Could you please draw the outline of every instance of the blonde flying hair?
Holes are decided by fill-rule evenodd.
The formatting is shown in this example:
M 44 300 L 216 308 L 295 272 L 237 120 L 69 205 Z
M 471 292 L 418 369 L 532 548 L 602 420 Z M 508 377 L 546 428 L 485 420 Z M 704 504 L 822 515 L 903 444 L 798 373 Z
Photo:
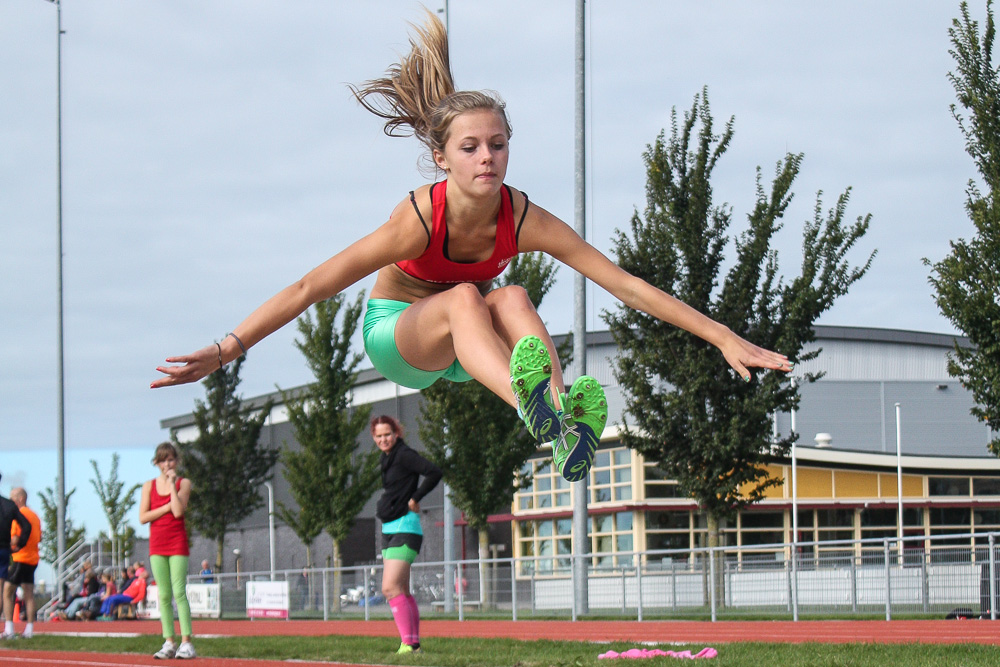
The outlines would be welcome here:
M 503 120 L 508 138 L 512 131 L 503 100 L 494 91 L 456 91 L 450 67 L 447 32 L 439 18 L 425 8 L 426 20 L 422 26 L 410 24 L 417 36 L 410 38 L 411 52 L 388 68 L 384 77 L 368 81 L 359 87 L 350 86 L 354 96 L 368 111 L 385 120 L 384 131 L 387 136 L 397 137 L 414 135 L 428 148 L 432 159 L 434 151 L 443 151 L 452 121 L 460 114 L 476 110 L 491 110 Z

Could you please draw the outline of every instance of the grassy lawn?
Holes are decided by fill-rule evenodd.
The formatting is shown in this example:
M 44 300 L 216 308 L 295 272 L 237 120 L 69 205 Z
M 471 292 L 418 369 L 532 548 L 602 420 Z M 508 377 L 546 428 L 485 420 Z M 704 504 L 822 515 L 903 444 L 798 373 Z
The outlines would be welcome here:
M 388 638 L 341 636 L 315 637 L 269 637 L 195 639 L 199 656 L 269 659 L 325 660 L 387 665 L 424 665 L 428 667 L 495 667 L 594 666 L 611 667 L 637 664 L 630 660 L 616 661 L 598 660 L 597 656 L 609 650 L 624 651 L 637 645 L 619 642 L 595 644 L 581 642 L 523 641 L 504 639 L 469 639 L 427 638 L 422 655 L 396 656 L 393 652 L 399 644 Z M 736 666 L 806 666 L 883 667 L 900 665 L 911 666 L 992 666 L 1000 664 L 1000 647 L 965 644 L 961 645 L 789 644 L 736 643 L 713 645 L 719 653 L 718 657 L 703 663 L 711 667 Z M 0 657 L 5 646 L 15 646 L 20 650 L 55 650 L 153 654 L 163 641 L 152 636 L 134 638 L 78 637 L 60 637 L 41 635 L 32 639 L 0 643 Z M 672 658 L 660 657 L 641 661 L 641 665 L 683 664 Z M 655 647 L 666 650 L 699 652 L 705 645 L 670 646 Z

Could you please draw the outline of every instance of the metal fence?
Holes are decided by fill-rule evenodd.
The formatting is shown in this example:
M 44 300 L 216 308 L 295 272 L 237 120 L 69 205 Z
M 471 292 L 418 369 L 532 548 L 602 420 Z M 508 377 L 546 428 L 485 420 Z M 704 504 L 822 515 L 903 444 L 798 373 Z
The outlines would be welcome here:
M 578 599 L 573 555 L 413 563 L 410 588 L 424 616 L 512 618 L 593 616 L 631 618 L 737 618 L 750 616 L 778 618 L 827 617 L 972 617 L 996 618 L 996 602 L 1000 592 L 997 540 L 1000 532 L 860 540 L 655 551 L 587 555 L 587 604 Z M 289 582 L 291 618 L 387 618 L 392 615 L 381 593 L 381 564 L 351 567 L 277 571 L 274 580 Z M 271 580 L 270 571 L 212 575 L 220 585 L 223 617 L 245 617 L 245 582 Z M 196 574 L 188 582 L 202 581 Z

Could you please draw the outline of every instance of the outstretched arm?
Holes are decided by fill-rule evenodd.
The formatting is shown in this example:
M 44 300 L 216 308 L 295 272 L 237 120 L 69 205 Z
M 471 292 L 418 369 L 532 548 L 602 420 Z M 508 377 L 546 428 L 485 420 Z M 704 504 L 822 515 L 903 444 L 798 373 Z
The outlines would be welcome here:
M 724 325 L 713 320 L 672 296 L 623 270 L 583 239 L 565 223 L 543 209 L 533 206 L 529 211 L 520 236 L 519 251 L 543 251 L 588 277 L 628 306 L 651 315 L 696 335 L 719 348 L 728 363 L 746 381 L 750 380 L 749 366 L 786 371 L 791 371 L 791 365 L 785 355 L 766 350 L 743 339 Z
M 418 256 L 426 244 L 426 237 L 407 199 L 398 206 L 389 220 L 372 233 L 357 241 L 269 299 L 234 329 L 234 333 L 247 349 L 300 315 L 313 304 L 336 295 L 351 285 L 387 265 L 400 260 Z M 213 344 L 187 355 L 167 357 L 166 362 L 171 365 L 156 367 L 164 376 L 151 383 L 151 388 L 156 388 L 198 381 L 241 355 L 242 349 L 234 336 L 227 336 L 217 345 Z

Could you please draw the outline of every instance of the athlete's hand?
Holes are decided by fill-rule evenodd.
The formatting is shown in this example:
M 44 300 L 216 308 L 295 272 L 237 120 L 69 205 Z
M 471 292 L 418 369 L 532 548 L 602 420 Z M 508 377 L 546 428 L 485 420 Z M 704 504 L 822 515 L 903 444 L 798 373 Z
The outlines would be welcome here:
M 195 382 L 220 369 L 219 348 L 214 344 L 190 354 L 181 356 L 169 357 L 164 361 L 169 364 L 181 364 L 168 366 L 158 366 L 156 370 L 167 375 L 152 382 L 150 388 L 157 388 Z
M 792 365 L 787 356 L 767 350 L 749 342 L 734 333 L 719 347 L 726 360 L 744 381 L 748 382 L 752 379 L 748 368 L 755 367 L 787 372 L 792 371 Z
M 420 507 L 418 502 L 411 498 L 408 503 L 409 510 L 415 513 L 420 513 Z

